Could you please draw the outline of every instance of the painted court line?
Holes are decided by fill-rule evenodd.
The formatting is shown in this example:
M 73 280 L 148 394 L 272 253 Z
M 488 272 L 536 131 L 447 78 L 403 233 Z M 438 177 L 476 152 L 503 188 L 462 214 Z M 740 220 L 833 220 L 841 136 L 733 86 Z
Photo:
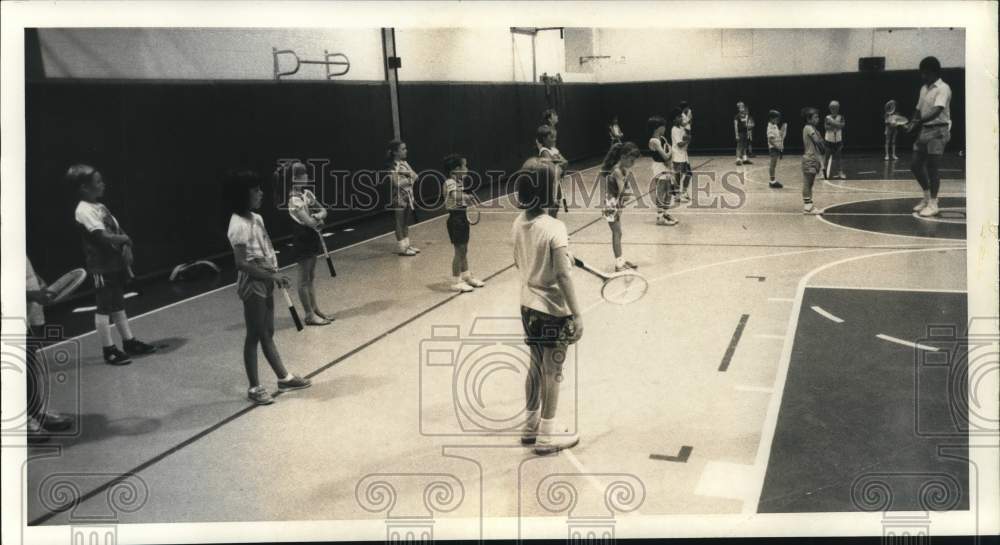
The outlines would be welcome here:
M 744 329 L 749 318 L 749 314 L 743 314 L 734 332 L 731 340 L 727 348 L 726 352 L 720 365 L 718 371 L 723 372 L 727 371 L 735 351 L 737 345 L 742 335 Z
M 754 337 L 757 338 L 784 340 L 786 335 L 780 334 L 769 334 L 761 333 L 759 334 L 755 334 Z
M 738 391 L 750 392 L 771 394 L 773 393 L 773 389 L 769 387 L 755 386 L 738 385 L 733 388 Z
M 821 272 L 846 263 L 881 256 L 943 250 L 938 248 L 895 250 L 850 257 L 832 261 L 817 267 L 802 276 L 796 289 L 796 301 L 789 316 L 787 332 L 773 386 L 775 395 L 772 395 L 764 421 L 751 475 L 752 483 L 744 489 L 743 504 L 743 514 L 752 514 L 757 513 L 777 424 L 784 390 L 790 365 L 791 355 L 805 291 L 811 279 Z M 964 248 L 946 248 L 946 250 L 964 250 Z
M 809 285 L 808 288 L 825 289 L 852 290 L 898 291 L 915 292 L 950 293 L 967 293 L 967 290 L 961 289 L 902 288 L 896 287 L 861 286 Z M 946 247 L 940 251 L 951 250 L 965 249 L 963 248 Z M 932 249 L 924 248 L 928 251 Z
M 875 336 L 878 338 L 890 342 L 909 347 L 928 351 L 937 352 L 938 348 L 904 340 L 880 333 Z
M 814 305 L 810 307 L 813 311 L 830 320 L 836 323 L 842 323 L 845 321 L 822 308 L 817 305 Z

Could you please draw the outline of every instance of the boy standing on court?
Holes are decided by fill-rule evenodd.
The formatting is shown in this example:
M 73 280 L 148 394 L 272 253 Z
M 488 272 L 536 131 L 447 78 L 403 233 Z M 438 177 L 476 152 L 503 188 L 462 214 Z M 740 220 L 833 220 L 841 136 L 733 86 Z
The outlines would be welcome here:
M 679 201 L 686 203 L 691 201 L 689 187 L 692 177 L 692 173 L 688 157 L 689 132 L 684 128 L 683 114 L 681 108 L 675 108 L 671 113 L 672 126 L 671 131 L 671 154 L 673 162 L 674 172 L 680 192 Z
M 124 307 L 124 287 L 132 278 L 131 268 L 132 240 L 124 231 L 106 206 L 99 202 L 105 191 L 105 184 L 100 172 L 86 164 L 75 164 L 66 171 L 65 179 L 79 194 L 81 199 L 75 211 L 75 220 L 81 232 L 87 271 L 94 280 L 96 295 L 95 329 L 102 345 L 103 357 L 106 363 L 113 365 L 123 365 L 131 363 L 130 355 L 148 354 L 157 351 L 155 347 L 138 340 L 133 336 Z M 124 351 L 117 348 L 112 335 L 112 322 L 122 338 Z
M 776 110 L 770 110 L 768 116 L 767 136 L 770 160 L 769 169 L 769 176 L 770 178 L 769 187 L 779 189 L 784 186 L 776 179 L 776 166 L 783 153 L 784 143 L 787 127 L 787 123 L 781 123 L 781 114 Z
M 564 223 L 545 211 L 559 207 L 557 171 L 553 164 L 531 157 L 522 167 L 516 181 L 519 207 L 523 210 L 513 222 L 512 233 L 515 265 L 519 271 L 521 317 L 531 361 L 525 387 L 527 420 L 522 431 L 522 445 L 534 445 L 535 454 L 545 455 L 575 446 L 580 441 L 578 436 L 556 420 L 562 369 L 568 347 L 582 337 L 583 323 L 571 275 L 571 258 L 568 246 L 568 234 Z
M 745 105 L 742 101 L 737 103 L 737 112 L 734 118 L 734 128 L 737 147 L 736 152 L 736 164 L 741 165 L 745 163 L 751 163 L 747 157 L 748 150 L 749 126 L 749 114 Z
M 923 84 L 920 89 L 916 108 L 906 129 L 909 133 L 919 128 L 919 132 L 914 142 L 911 170 L 923 190 L 923 199 L 912 209 L 922 217 L 929 217 L 939 214 L 938 197 L 940 182 L 939 161 L 950 138 L 951 121 L 950 112 L 950 103 L 952 92 L 949 85 L 940 79 L 941 65 L 936 57 L 925 57 L 918 66 Z
M 824 122 L 825 132 L 824 136 L 827 143 L 828 154 L 832 155 L 832 160 L 837 163 L 839 179 L 846 179 L 846 175 L 843 168 L 842 158 L 843 140 L 843 129 L 846 124 L 844 116 L 839 113 L 840 105 L 838 101 L 834 100 L 829 103 L 829 113 L 825 118 Z
M 471 202 L 472 197 L 464 192 L 463 186 L 464 180 L 468 172 L 467 159 L 461 155 L 452 153 L 444 158 L 444 172 L 449 176 L 445 179 L 444 186 L 445 204 L 449 214 L 446 225 L 449 238 L 454 250 L 452 265 L 452 290 L 458 292 L 471 292 L 475 288 L 484 287 L 484 283 L 472 275 L 469 269 L 467 254 L 471 227 L 465 210 Z
M 813 206 L 812 191 L 816 175 L 822 170 L 821 156 L 824 152 L 823 140 L 820 136 L 816 127 L 819 122 L 819 110 L 810 106 L 802 109 L 804 125 L 802 134 L 804 149 L 801 161 L 803 176 L 803 186 L 802 193 L 804 214 L 819 214 L 818 210 Z

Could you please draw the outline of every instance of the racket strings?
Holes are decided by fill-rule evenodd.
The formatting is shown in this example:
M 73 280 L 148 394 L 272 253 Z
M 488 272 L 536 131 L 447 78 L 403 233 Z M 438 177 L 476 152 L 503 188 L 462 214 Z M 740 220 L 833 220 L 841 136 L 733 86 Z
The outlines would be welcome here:
M 602 287 L 602 297 L 608 302 L 622 305 L 634 302 L 638 300 L 644 296 L 648 289 L 648 281 L 641 275 L 634 273 L 623 273 L 612 277 L 606 281 Z

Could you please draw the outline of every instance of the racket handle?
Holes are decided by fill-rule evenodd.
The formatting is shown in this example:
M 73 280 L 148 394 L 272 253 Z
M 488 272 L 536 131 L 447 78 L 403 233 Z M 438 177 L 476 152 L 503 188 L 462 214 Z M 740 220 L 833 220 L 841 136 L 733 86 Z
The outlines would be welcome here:
M 563 208 L 566 213 L 568 213 L 568 206 L 567 202 L 565 198 L 562 199 Z
M 586 266 L 584 262 L 578 258 L 574 256 L 573 261 L 574 265 L 581 268 L 585 268 Z
M 335 277 L 337 276 L 333 263 L 332 258 L 327 254 L 325 257 L 331 277 Z
M 326 244 L 324 236 L 321 230 L 317 230 L 317 235 L 318 235 L 325 259 L 327 263 L 331 278 L 332 277 L 336 277 L 336 273 L 331 256 L 329 255 L 329 251 Z
M 292 318 L 297 330 L 302 331 L 304 327 L 296 308 L 289 295 L 287 289 L 283 286 L 279 286 L 285 299 L 289 309 Z

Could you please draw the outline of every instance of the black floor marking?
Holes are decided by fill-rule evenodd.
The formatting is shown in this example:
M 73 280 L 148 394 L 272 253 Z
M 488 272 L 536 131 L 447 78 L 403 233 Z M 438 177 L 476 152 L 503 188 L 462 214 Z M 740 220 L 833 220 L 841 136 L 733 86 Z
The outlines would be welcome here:
M 767 277 L 761 276 L 759 276 L 749 275 L 745 277 L 748 279 L 757 279 L 759 283 L 760 282 L 764 282 L 766 278 Z
M 136 475 L 184 448 L 242 416 L 261 406 L 251 404 L 161 453 L 88 492 L 73 499 L 72 503 L 64 508 L 50 511 L 28 522 L 28 526 L 39 525 L 70 508 L 77 506 L 103 492 L 132 475 Z M 441 307 L 463 294 L 454 293 L 383 332 L 332 361 L 304 376 L 309 379 L 318 375 L 427 314 Z M 568 233 L 573 235 L 605 219 L 601 216 Z M 490 280 L 515 267 L 513 263 L 485 277 L 484 280 Z M 276 391 L 271 395 L 276 399 L 286 392 Z M 699 166 L 707 164 L 710 160 Z
M 743 314 L 734 332 L 725 354 L 718 370 L 721 372 L 725 372 L 728 368 L 735 351 L 737 345 L 748 320 L 749 316 L 748 314 Z
M 650 454 L 650 459 L 674 462 L 685 463 L 687 462 L 693 449 L 691 446 L 682 446 L 677 455 L 673 456 L 657 454 Z

